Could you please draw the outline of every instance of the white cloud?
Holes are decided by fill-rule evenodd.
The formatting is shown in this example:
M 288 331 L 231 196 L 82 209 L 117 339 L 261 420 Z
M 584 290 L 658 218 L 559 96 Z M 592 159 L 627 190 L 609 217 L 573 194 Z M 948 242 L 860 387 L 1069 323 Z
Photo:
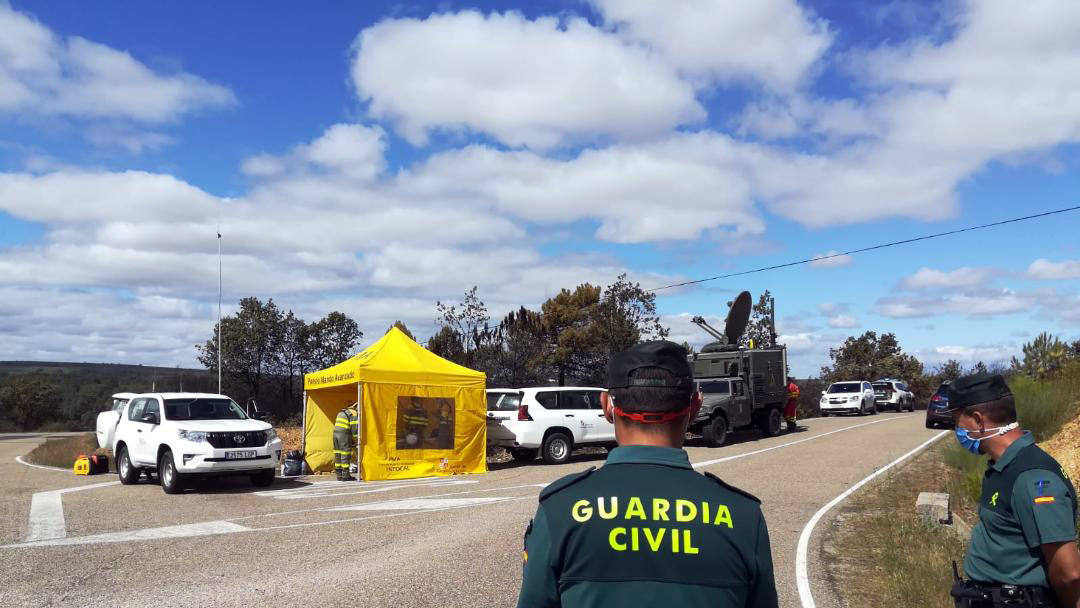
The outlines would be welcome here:
M 681 70 L 694 78 L 723 80 L 740 79 L 759 81 L 773 88 L 792 89 L 800 84 L 831 43 L 832 37 L 825 22 L 815 18 L 794 0 L 756 0 L 752 2 L 733 0 L 682 0 L 678 2 L 659 3 L 648 0 L 592 0 L 610 25 L 619 33 L 631 40 L 648 44 Z
M 83 133 L 84 137 L 93 145 L 100 148 L 119 148 L 130 154 L 137 155 L 145 151 L 156 150 L 175 142 L 173 137 L 161 133 L 130 128 L 120 125 L 93 125 L 86 128 Z
M 809 263 L 810 267 L 821 268 L 830 268 L 847 266 L 854 262 L 852 256 L 840 253 L 834 250 L 830 250 L 825 253 L 814 254 L 814 260 Z
M 283 157 L 261 154 L 246 159 L 240 169 L 247 175 L 258 178 L 269 178 L 281 175 L 290 170 L 297 172 L 317 170 L 334 172 L 338 175 L 364 181 L 374 180 L 386 168 L 384 155 L 387 145 L 382 127 L 357 124 L 335 124 L 327 129 L 322 135 L 309 143 L 296 145 L 288 156 Z
M 861 101 L 815 99 L 801 102 L 802 93 L 775 105 L 784 110 L 784 123 L 795 122 L 801 135 L 853 135 L 839 142 L 828 140 L 820 151 L 782 154 L 771 151 L 760 158 L 758 178 L 768 205 L 777 213 L 813 227 L 856 223 L 891 217 L 909 217 L 930 222 L 955 216 L 959 208 L 956 185 L 995 159 L 1017 158 L 1080 139 L 1080 68 L 1080 16 L 1071 0 L 1041 0 L 1025 3 L 963 1 L 950 36 L 920 38 L 867 51 L 854 50 L 847 54 L 855 84 L 866 90 Z M 832 126 L 817 124 L 823 106 L 837 106 L 836 112 L 849 118 L 832 121 Z M 786 136 L 795 132 L 789 124 L 773 135 Z
M 949 360 L 956 360 L 965 365 L 969 366 L 981 361 L 988 365 L 1010 361 L 1012 357 L 1020 354 L 1020 348 L 1013 344 L 979 344 L 977 345 L 945 345 L 919 351 L 918 356 L 925 365 L 934 365 L 943 363 Z
M 682 81 L 668 64 L 641 46 L 631 45 L 577 17 L 561 21 L 549 16 L 530 21 L 517 13 L 483 15 L 472 10 L 449 14 L 435 14 L 425 19 L 387 19 L 362 31 L 355 42 L 351 77 L 361 100 L 368 100 L 371 117 L 392 121 L 409 141 L 421 146 L 432 129 L 466 129 L 490 135 L 511 146 L 550 148 L 578 139 L 599 136 L 633 139 L 661 134 L 678 125 L 698 122 L 706 116 L 689 83 Z
M 844 313 L 850 310 L 850 306 L 846 303 L 841 303 L 826 302 L 819 304 L 818 308 L 823 315 L 828 316 L 835 316 L 841 313 Z
M 639 242 L 695 239 L 714 230 L 725 228 L 723 235 L 754 236 L 764 231 L 764 222 L 754 208 L 745 164 L 736 144 L 729 138 L 716 134 L 678 134 L 654 143 L 613 146 L 598 150 L 587 150 L 569 161 L 546 158 L 528 151 L 505 152 L 479 145 L 436 155 L 424 164 L 398 177 L 402 190 L 415 196 L 448 198 L 466 205 L 493 208 L 533 222 L 564 223 L 585 219 L 599 219 L 598 238 L 616 242 Z
M 1040 258 L 1032 262 L 1029 267 L 1027 273 L 1029 277 L 1036 279 L 1051 280 L 1074 279 L 1080 278 L 1080 261 L 1074 260 L 1068 260 L 1060 262 L 1053 262 L 1044 258 Z
M 900 287 L 907 290 L 944 289 L 961 290 L 985 285 L 996 273 L 993 269 L 985 268 L 962 267 L 951 271 L 945 271 L 923 267 L 914 274 L 904 278 L 900 283 Z
M 828 323 L 829 327 L 836 328 L 852 328 L 859 327 L 860 323 L 853 315 L 841 314 L 829 318 Z
M 1039 295 L 1031 293 L 1022 293 L 1009 289 L 993 290 L 989 288 L 962 293 L 953 293 L 934 297 L 912 296 L 892 296 L 879 299 L 875 306 L 875 313 L 892 318 L 923 318 L 951 314 L 967 316 L 971 318 L 989 318 L 1000 315 L 1034 311 L 1040 303 Z
M 62 38 L 29 16 L 0 3 L 0 113 L 13 113 L 21 115 L 63 115 L 87 118 L 118 118 L 147 123 L 172 122 L 182 115 L 201 109 L 234 105 L 237 99 L 229 89 L 184 72 L 165 74 L 157 73 L 125 52 L 78 37 Z

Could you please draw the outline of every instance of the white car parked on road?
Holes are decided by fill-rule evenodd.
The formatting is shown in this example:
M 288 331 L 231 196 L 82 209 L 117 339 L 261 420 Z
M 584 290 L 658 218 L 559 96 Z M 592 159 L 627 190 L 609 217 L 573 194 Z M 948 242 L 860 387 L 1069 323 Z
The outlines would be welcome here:
M 821 396 L 820 403 L 821 416 L 825 417 L 831 414 L 849 413 L 864 414 L 877 414 L 874 389 L 869 381 L 845 381 L 832 383 Z
M 872 383 L 875 393 L 876 404 L 883 411 L 890 408 L 900 412 L 906 409 L 914 413 L 915 407 L 915 396 L 904 381 L 884 379 Z
M 488 391 L 488 435 L 491 443 L 508 449 L 515 460 L 524 462 L 533 460 L 540 453 L 546 463 L 559 464 L 566 462 L 574 448 L 589 445 L 610 446 L 615 444 L 614 425 L 606 419 L 600 404 L 600 396 L 606 389 L 587 387 L 540 387 L 519 389 L 493 389 Z
M 101 412 L 97 415 L 96 424 L 96 436 L 99 448 L 111 449 L 113 444 L 114 433 L 120 418 L 122 411 L 129 401 L 135 395 L 135 393 L 114 393 L 106 405 L 108 409 Z
M 248 475 L 256 486 L 268 486 L 273 483 L 283 444 L 269 423 L 248 417 L 243 408 L 224 395 L 189 393 L 135 394 L 123 409 L 116 428 L 112 446 L 120 481 L 124 484 L 136 483 L 143 469 L 156 469 L 163 491 L 172 494 L 181 491 L 190 475 Z

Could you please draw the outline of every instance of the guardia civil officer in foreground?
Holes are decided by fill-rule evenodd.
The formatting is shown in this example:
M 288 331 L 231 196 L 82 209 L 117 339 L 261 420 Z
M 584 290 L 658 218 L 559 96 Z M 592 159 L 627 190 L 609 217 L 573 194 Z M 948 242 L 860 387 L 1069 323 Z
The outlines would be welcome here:
M 601 398 L 605 416 L 614 422 L 618 447 L 611 451 L 603 468 L 561 478 L 541 491 L 537 513 L 526 531 L 523 580 L 518 607 L 600 607 L 626 608 L 640 606 L 742 608 L 774 608 L 778 605 L 768 533 L 758 500 L 711 475 L 696 473 L 682 447 L 687 426 L 701 405 L 684 348 L 669 341 L 651 341 L 631 348 L 613 357 L 608 372 L 609 393 Z
M 972 453 L 989 455 L 990 460 L 983 480 L 978 519 L 964 563 L 964 574 L 969 580 L 956 582 L 951 592 L 960 608 L 1002 607 L 1006 606 L 1080 608 L 1080 555 L 1076 544 L 1077 505 L 1075 488 L 1060 464 L 1036 445 L 1030 432 L 1022 431 L 1018 426 L 1014 397 L 1001 375 L 984 373 L 959 378 L 948 385 L 948 405 L 954 416 L 957 440 Z

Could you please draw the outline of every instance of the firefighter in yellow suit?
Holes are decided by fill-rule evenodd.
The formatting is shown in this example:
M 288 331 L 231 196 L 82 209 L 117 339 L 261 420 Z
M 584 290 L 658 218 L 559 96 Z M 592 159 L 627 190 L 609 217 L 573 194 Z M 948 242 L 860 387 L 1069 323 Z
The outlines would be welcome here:
M 352 403 L 338 413 L 335 424 L 333 436 L 335 463 L 335 472 L 339 481 L 349 481 L 354 480 L 349 471 L 351 459 L 356 455 L 358 440 L 358 418 L 357 403 Z

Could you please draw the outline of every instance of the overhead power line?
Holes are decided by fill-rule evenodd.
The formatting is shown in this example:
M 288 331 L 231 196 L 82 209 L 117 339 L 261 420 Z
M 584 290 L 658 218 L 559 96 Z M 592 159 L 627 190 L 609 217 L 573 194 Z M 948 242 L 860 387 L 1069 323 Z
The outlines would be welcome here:
M 1030 220 L 1080 210 L 1080 205 L 1041 213 L 1008 219 L 996 222 L 966 227 L 958 229 L 901 240 L 884 243 L 853 250 L 752 269 L 672 284 L 646 290 L 653 292 L 723 279 L 795 266 L 823 260 L 881 249 L 988 228 Z

